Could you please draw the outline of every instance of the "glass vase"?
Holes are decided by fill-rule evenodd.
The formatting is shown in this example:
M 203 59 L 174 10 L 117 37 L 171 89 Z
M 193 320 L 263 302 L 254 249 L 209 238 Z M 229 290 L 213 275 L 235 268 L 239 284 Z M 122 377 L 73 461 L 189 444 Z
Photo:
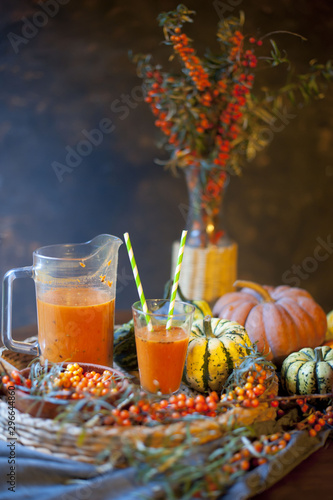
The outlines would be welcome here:
M 207 170 L 196 166 L 186 167 L 185 174 L 189 197 L 189 205 L 187 217 L 187 228 L 188 232 L 181 271 L 179 285 L 185 297 L 192 300 L 203 299 L 213 305 L 218 298 L 224 294 L 233 290 L 233 284 L 237 278 L 237 255 L 238 249 L 237 244 L 228 237 L 222 227 L 222 210 L 224 193 L 228 181 L 225 172 L 213 167 Z M 179 247 L 179 242 L 174 242 L 172 249 L 172 255 L 171 278 L 174 275 Z
M 222 205 L 224 192 L 228 181 L 226 173 L 215 168 L 206 171 L 198 166 L 191 166 L 186 168 L 185 175 L 188 190 L 189 202 L 189 208 L 187 220 L 187 227 L 188 231 L 187 240 L 187 245 L 192 247 L 205 248 L 211 245 L 221 246 L 225 243 L 226 235 L 222 227 Z

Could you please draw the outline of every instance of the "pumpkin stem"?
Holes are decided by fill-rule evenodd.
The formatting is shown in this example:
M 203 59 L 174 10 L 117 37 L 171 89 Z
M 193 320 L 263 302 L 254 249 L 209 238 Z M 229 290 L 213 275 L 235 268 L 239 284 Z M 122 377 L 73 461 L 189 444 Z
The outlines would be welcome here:
M 211 321 L 211 317 L 212 316 L 208 315 L 206 316 L 205 316 L 203 321 L 204 331 L 206 338 L 214 338 L 214 335 L 212 330 Z
M 233 286 L 237 288 L 249 288 L 255 291 L 262 297 L 264 302 L 275 302 L 267 290 L 260 285 L 251 281 L 248 281 L 238 280 L 234 282 Z
M 315 363 L 321 362 L 324 361 L 323 353 L 321 347 L 317 347 L 314 349 L 315 357 Z

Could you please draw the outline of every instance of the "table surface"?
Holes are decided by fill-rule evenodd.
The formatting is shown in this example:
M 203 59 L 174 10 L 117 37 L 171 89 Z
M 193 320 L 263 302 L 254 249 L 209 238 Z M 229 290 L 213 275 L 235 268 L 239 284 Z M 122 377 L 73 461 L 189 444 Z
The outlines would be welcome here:
M 255 496 L 256 500 L 293 500 L 296 498 L 302 498 L 302 500 L 313 500 L 313 497 L 317 495 L 328 500 L 333 498 L 333 489 L 331 483 L 331 476 L 333 469 L 333 443 L 330 439 L 326 446 L 313 454 L 298 466 L 289 474 L 276 484 L 267 490 L 260 494 Z M 37 334 L 37 325 L 29 325 L 31 326 L 22 327 L 15 330 L 13 336 L 17 340 L 21 340 Z M 116 311 L 116 324 L 121 324 L 129 320 L 131 316 L 130 311 Z

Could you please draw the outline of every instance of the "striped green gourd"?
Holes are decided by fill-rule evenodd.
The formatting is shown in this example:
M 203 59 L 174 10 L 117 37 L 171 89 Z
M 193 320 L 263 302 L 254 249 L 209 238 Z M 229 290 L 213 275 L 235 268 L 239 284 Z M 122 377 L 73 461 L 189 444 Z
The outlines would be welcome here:
M 193 323 L 189 343 L 184 371 L 184 381 L 192 388 L 200 392 L 206 392 L 209 390 L 220 391 L 228 377 L 234 369 L 248 353 L 247 347 L 252 345 L 250 340 L 244 327 L 233 321 L 206 316 L 206 317 Z
M 284 389 L 290 394 L 302 395 L 311 394 L 324 394 L 332 392 L 333 382 L 333 349 L 327 346 L 313 348 L 304 348 L 297 352 L 291 354 L 283 361 L 281 372 L 281 379 Z

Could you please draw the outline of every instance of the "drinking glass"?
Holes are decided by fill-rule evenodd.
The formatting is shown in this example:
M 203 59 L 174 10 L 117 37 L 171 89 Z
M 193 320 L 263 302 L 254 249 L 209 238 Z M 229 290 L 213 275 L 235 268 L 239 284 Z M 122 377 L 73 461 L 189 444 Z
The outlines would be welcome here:
M 148 313 L 143 312 L 140 301 L 133 304 L 132 309 L 140 379 L 141 388 L 149 393 L 165 395 L 173 394 L 179 390 L 186 358 L 187 350 L 195 307 L 191 304 L 179 301 L 175 302 L 174 311 L 171 317 L 171 328 L 166 330 L 170 301 L 163 299 L 151 299 L 147 301 Z M 151 325 L 151 332 L 148 326 L 147 319 Z

